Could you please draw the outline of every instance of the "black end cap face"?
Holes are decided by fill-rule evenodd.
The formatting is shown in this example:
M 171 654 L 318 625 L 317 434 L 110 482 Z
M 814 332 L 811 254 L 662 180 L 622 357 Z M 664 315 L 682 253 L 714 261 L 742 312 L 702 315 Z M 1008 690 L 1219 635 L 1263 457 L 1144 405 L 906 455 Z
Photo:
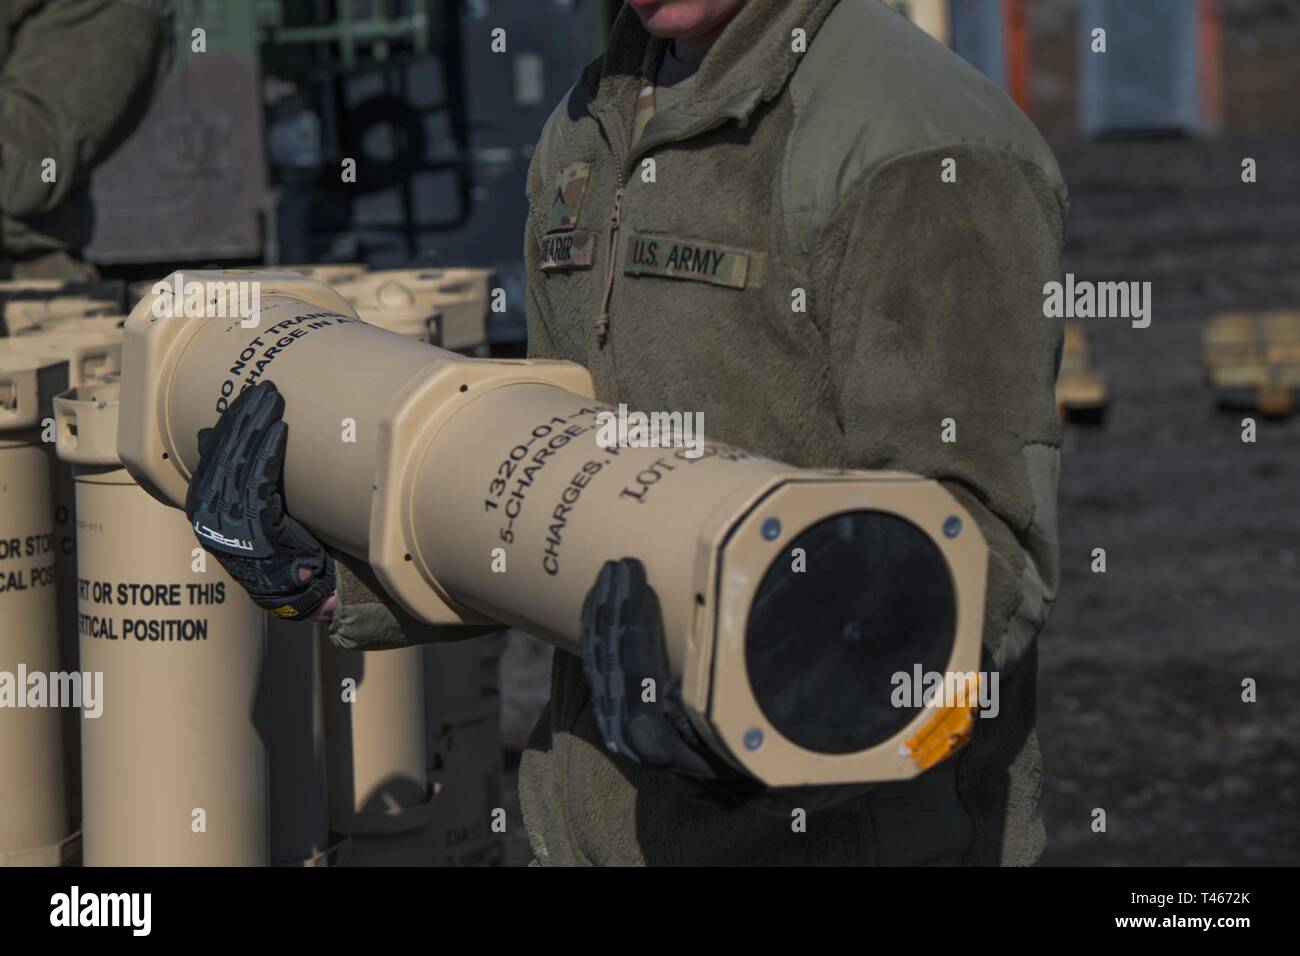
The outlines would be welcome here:
M 828 518 L 805 530 L 785 547 L 764 576 L 751 609 L 746 632 L 746 665 L 751 686 L 762 713 L 783 736 L 806 750 L 829 754 L 855 753 L 875 746 L 902 730 L 918 713 L 910 706 L 894 707 L 895 673 L 944 672 L 955 640 L 956 596 L 946 560 L 935 543 L 912 523 L 895 515 L 877 511 L 855 511 Z M 796 549 L 804 550 L 804 570 L 796 571 Z

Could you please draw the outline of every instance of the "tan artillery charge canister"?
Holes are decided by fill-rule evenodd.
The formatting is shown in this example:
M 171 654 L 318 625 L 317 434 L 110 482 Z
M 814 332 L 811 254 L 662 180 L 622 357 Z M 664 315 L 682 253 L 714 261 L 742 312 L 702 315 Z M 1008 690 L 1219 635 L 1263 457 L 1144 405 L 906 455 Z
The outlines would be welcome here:
M 117 373 L 121 368 L 122 330 L 123 317 L 103 315 L 90 318 L 49 318 L 44 324 L 32 326 L 6 339 L 0 339 L 0 354 L 25 354 L 56 359 L 67 363 L 67 387 L 76 387 Z M 56 536 L 56 585 L 58 592 L 62 668 L 68 671 L 79 670 L 79 651 L 75 513 L 75 496 L 70 465 L 58 461 L 53 471 Z M 74 796 L 74 808 L 80 808 L 80 734 L 78 714 L 68 711 L 69 745 L 67 749 L 69 783 Z
M 368 266 L 363 263 L 327 263 L 278 265 L 270 267 L 276 271 L 300 273 L 330 286 L 355 279 L 366 273 Z
M 34 299 L 15 299 L 4 303 L 4 324 L 12 334 L 49 321 L 98 315 L 110 315 L 120 311 L 121 306 L 112 300 L 96 299 L 83 296 L 57 297 Z
M 14 334 L 20 338 L 25 336 L 56 332 L 61 333 L 79 333 L 121 330 L 128 316 L 121 314 L 107 314 L 73 317 L 51 318 Z
M 593 398 L 591 376 L 573 362 L 478 360 L 409 341 L 362 323 L 335 291 L 302 276 L 230 272 L 188 273 L 190 280 L 257 282 L 261 304 L 251 323 L 204 315 L 163 320 L 145 299 L 127 321 L 120 455 L 145 488 L 178 507 L 197 459 L 196 437 L 242 389 L 272 379 L 284 396 L 290 438 L 284 471 L 285 495 L 298 519 L 323 540 L 369 562 L 383 588 L 413 616 L 435 625 L 505 623 L 578 653 L 583 603 L 607 560 L 640 560 L 661 604 L 669 670 L 681 676 L 683 700 L 695 726 L 718 753 L 773 787 L 912 778 L 958 750 L 970 732 L 980 656 L 988 546 L 969 512 L 938 482 L 906 473 L 798 469 L 695 434 L 682 411 L 665 420 L 657 437 Z M 895 707 L 893 675 L 918 669 L 963 678 L 954 692 Z
M 380 270 L 335 283 L 335 288 L 356 308 L 364 320 L 370 311 L 391 312 L 412 309 L 438 313 L 439 319 L 433 330 L 432 345 L 469 355 L 484 356 L 488 354 L 487 321 L 491 270 L 479 268 Z
M 81 702 L 65 695 L 81 696 L 80 678 L 67 673 L 60 653 L 58 591 L 56 584 L 57 529 L 54 498 L 56 462 L 52 444 L 42 440 L 54 396 L 67 387 L 67 364 L 52 357 L 36 357 L 0 352 L 0 865 L 46 866 L 67 863 L 77 848 L 72 774 L 77 771 L 69 756 L 76 721 L 70 711 Z
M 455 723 L 443 726 L 443 732 L 431 741 L 430 778 L 434 786 L 438 815 L 434 831 L 434 863 L 441 866 L 470 866 L 499 865 L 504 862 L 504 848 L 497 822 L 504 823 L 502 803 L 502 757 L 499 707 L 480 706 L 477 717 L 462 716 Z
M 60 458 L 76 464 L 81 662 L 83 671 L 102 675 L 102 715 L 83 718 L 83 824 L 85 865 L 265 865 L 268 861 L 267 751 L 262 738 L 269 703 L 261 698 L 265 647 L 264 614 L 198 545 L 183 513 L 162 506 L 138 487 L 117 461 L 118 399 L 116 381 L 78 387 L 55 400 Z
M 34 326 L 0 342 L 0 354 L 26 355 L 66 362 L 68 387 L 76 387 L 115 375 L 121 368 L 122 331 L 123 316 L 53 320 L 47 325 Z M 57 568 L 64 668 L 71 670 L 78 668 L 78 649 L 76 577 L 76 536 L 74 524 L 74 494 L 70 466 L 61 462 L 54 468 Z M 73 755 L 79 746 L 79 734 L 74 734 Z M 79 785 L 79 768 L 75 762 L 72 769 Z
M 71 320 L 67 325 L 32 326 L 22 332 L 0 340 L 0 352 L 23 354 L 47 355 L 66 360 L 69 365 L 69 383 L 71 388 L 120 372 L 123 331 L 120 324 L 113 321 Z
M 435 822 L 429 837 L 436 865 L 474 865 L 501 860 L 503 853 L 499 835 L 491 826 L 493 812 L 501 806 L 501 761 L 500 706 L 497 675 L 502 644 L 501 635 L 488 635 L 460 641 L 430 641 L 421 647 L 380 652 L 404 657 L 403 667 L 422 666 L 424 677 L 423 714 L 409 714 L 399 719 L 425 721 L 425 760 L 437 807 Z M 437 317 L 421 319 L 424 309 L 413 307 L 405 309 L 358 309 L 363 321 L 429 344 L 437 340 Z M 368 749 L 370 741 L 353 736 L 353 750 Z M 381 705 L 391 709 L 408 698 L 395 694 L 391 702 Z M 391 666 L 371 678 L 404 673 Z M 378 730 L 382 725 L 372 718 L 362 724 Z M 384 753 L 396 753 L 384 746 Z
M 330 815 L 334 828 L 351 836 L 351 863 L 364 865 L 433 863 L 431 845 L 437 842 L 436 835 L 421 833 L 433 819 L 432 788 L 426 773 L 428 699 L 425 686 L 417 686 L 416 674 L 423 680 L 425 647 L 417 646 L 365 653 L 339 648 L 325 639 L 321 643 L 329 764 Z M 429 341 L 437 317 L 421 307 L 375 309 L 363 316 L 364 321 L 396 334 L 420 341 Z
M 438 324 L 441 318 L 436 309 L 417 306 L 410 306 L 403 308 L 385 309 L 379 308 L 359 309 L 358 314 L 362 321 L 402 336 L 432 344 L 437 336 Z
M 432 849 L 425 833 L 435 816 L 433 793 L 427 778 L 424 710 L 425 702 L 420 647 L 367 652 L 338 648 L 327 641 L 322 644 L 322 688 L 325 711 L 331 823 L 333 828 L 352 837 L 351 862 L 355 865 L 417 865 L 433 863 Z

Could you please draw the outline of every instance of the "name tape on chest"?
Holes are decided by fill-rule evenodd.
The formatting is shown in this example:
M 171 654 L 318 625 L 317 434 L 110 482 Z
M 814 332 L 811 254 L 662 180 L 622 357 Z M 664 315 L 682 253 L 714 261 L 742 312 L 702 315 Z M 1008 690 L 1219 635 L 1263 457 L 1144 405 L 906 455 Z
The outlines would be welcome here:
M 756 254 L 734 248 L 701 241 L 646 234 L 633 234 L 627 241 L 623 270 L 626 275 L 648 275 L 703 282 L 734 289 L 744 289 L 755 277 Z
M 588 269 L 592 266 L 595 241 L 594 233 L 575 230 L 565 232 L 553 233 L 543 236 L 540 245 L 540 267 L 543 272 L 571 269 Z

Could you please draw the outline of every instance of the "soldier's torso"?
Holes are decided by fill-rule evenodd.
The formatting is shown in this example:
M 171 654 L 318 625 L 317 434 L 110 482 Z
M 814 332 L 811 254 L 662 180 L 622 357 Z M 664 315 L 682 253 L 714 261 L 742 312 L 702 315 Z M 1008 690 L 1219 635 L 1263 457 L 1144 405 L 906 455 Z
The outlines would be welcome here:
M 810 275 L 819 230 L 849 193 L 890 160 L 943 143 L 1006 141 L 1006 150 L 1041 163 L 1049 180 L 1055 165 L 1028 123 L 973 71 L 872 0 L 756 0 L 743 12 L 769 17 L 761 52 L 727 51 L 744 63 L 748 93 L 734 71 L 713 73 L 728 89 L 704 109 L 699 94 L 656 116 L 631 145 L 638 84 L 633 79 L 610 97 L 608 63 L 598 91 L 587 75 L 554 114 L 535 157 L 529 192 L 531 219 L 532 293 L 543 306 L 541 322 L 530 327 L 530 355 L 575 361 L 590 369 L 599 399 L 642 411 L 703 412 L 705 437 L 804 467 L 850 466 L 837 413 L 829 350 Z M 777 794 L 765 807 L 723 811 L 695 803 L 676 781 L 610 756 L 599 738 L 580 661 L 559 651 L 554 658 L 551 699 L 522 758 L 520 802 L 535 852 L 542 863 L 956 863 L 973 845 L 972 821 L 958 796 L 952 760 L 915 780 L 880 785 L 826 809 L 808 809 L 808 831 L 794 835 L 788 812 L 816 794 Z M 985 831 L 1029 834 L 1004 861 L 1032 862 L 1042 847 L 1035 799 L 1012 810 L 1003 798 L 979 805 Z M 1036 744 L 1014 770 L 999 755 L 981 772 L 1030 792 L 1038 771 Z M 1009 734 L 1033 738 L 1032 705 L 1001 719 Z M 906 111 L 893 101 L 908 75 L 931 78 Z M 788 56 L 791 31 L 806 28 L 810 46 L 794 61 Z M 850 250 L 841 268 L 863 268 L 874 250 Z M 958 99 L 950 93 L 979 84 L 991 89 Z M 608 327 L 603 339 L 596 319 L 608 309 Z
M 532 199 L 544 279 L 542 290 L 554 319 L 547 326 L 558 357 L 578 362 L 591 370 L 599 399 L 635 410 L 703 412 L 704 436 L 803 466 L 836 465 L 838 431 L 830 398 L 825 342 L 812 317 L 804 266 L 788 250 L 780 201 L 781 157 L 789 130 L 790 106 L 783 98 L 763 105 L 744 130 L 730 123 L 683 140 L 664 141 L 664 114 L 655 115 L 633 148 L 631 99 L 618 111 L 607 109 L 594 116 L 584 108 L 550 158 L 547 178 Z M 608 331 L 602 342 L 595 319 L 608 307 Z M 617 206 L 618 229 L 611 230 Z

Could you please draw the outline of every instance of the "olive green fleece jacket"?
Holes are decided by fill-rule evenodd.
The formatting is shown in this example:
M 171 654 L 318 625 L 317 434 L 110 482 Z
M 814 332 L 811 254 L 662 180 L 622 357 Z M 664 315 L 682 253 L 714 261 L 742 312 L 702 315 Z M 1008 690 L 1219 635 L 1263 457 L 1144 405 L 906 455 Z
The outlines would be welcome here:
M 42 270 L 21 268 L 28 261 L 73 265 L 71 258 L 89 241 L 93 223 L 89 186 L 90 172 L 130 133 L 144 116 L 150 97 L 171 63 L 170 6 L 165 0 L 5 0 L 0 3 L 0 242 L 0 274 L 38 275 Z M 88 278 L 80 272 L 50 272 L 60 278 Z
M 1029 864 L 1039 858 L 1045 841 L 1038 807 L 1041 767 L 1035 729 L 1036 639 L 1049 614 L 1057 583 L 1056 497 L 1061 433 L 1053 396 L 1062 325 L 1042 315 L 1042 286 L 1057 278 L 1067 204 L 1058 166 L 1032 126 L 996 86 L 877 0 L 750 0 L 703 60 L 690 93 L 653 117 L 634 149 L 629 146 L 639 73 L 662 47 L 626 9 L 616 22 L 606 55 L 588 68 L 546 124 L 528 179 L 529 355 L 577 361 L 591 371 L 599 400 L 640 410 L 703 412 L 712 438 L 799 466 L 904 470 L 939 479 L 973 514 L 990 545 L 983 669 L 999 673 L 999 715 L 978 720 L 966 750 L 915 780 L 864 787 L 778 792 L 742 809 L 722 810 L 696 801 L 681 784 L 609 754 L 599 737 L 580 661 L 556 651 L 550 699 L 521 761 L 520 805 L 539 864 Z M 792 828 L 793 808 L 807 810 L 805 831 Z

